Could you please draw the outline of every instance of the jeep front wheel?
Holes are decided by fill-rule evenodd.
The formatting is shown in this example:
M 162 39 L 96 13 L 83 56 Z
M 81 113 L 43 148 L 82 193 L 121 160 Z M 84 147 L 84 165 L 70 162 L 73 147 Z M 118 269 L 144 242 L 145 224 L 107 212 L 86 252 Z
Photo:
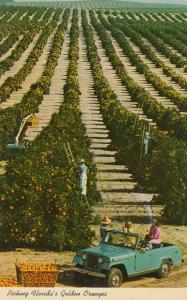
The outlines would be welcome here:
M 123 275 L 120 269 L 114 268 L 112 268 L 109 272 L 108 276 L 107 277 L 107 283 L 109 287 L 116 287 L 116 288 L 120 287 L 123 281 Z
M 170 275 L 171 269 L 171 262 L 167 260 L 168 261 L 164 261 L 162 262 L 160 267 L 157 273 L 157 277 L 160 278 L 164 278 L 168 277 L 169 273 Z

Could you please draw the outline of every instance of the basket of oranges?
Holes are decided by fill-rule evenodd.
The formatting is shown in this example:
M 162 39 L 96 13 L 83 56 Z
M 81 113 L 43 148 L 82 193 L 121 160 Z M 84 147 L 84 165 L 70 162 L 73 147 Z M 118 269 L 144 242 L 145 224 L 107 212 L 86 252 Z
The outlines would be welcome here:
M 16 271 L 18 284 L 24 287 L 54 287 L 57 279 L 58 274 L 58 270 L 56 265 L 55 264 L 47 263 L 37 263 L 31 262 L 33 263 L 22 263 L 16 264 Z

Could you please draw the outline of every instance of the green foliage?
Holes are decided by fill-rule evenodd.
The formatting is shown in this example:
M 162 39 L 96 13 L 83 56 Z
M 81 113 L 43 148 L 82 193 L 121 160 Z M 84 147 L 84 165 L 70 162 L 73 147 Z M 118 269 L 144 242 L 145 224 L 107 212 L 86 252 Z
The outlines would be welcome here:
M 100 108 L 106 125 L 109 130 L 112 143 L 117 151 L 117 158 L 128 166 L 136 179 L 141 185 L 145 189 L 151 192 L 160 193 L 160 202 L 166 206 L 163 212 L 163 219 L 169 223 L 173 223 L 182 224 L 187 215 L 186 210 L 184 210 L 187 200 L 187 194 L 186 190 L 187 182 L 186 170 L 187 164 L 187 160 L 186 143 L 177 139 L 176 137 L 172 137 L 168 132 L 164 132 L 151 128 L 151 137 L 148 156 L 143 155 L 140 160 L 140 156 L 142 137 L 142 129 L 148 130 L 149 126 L 148 122 L 139 120 L 139 122 L 135 124 L 136 115 L 127 111 L 120 103 L 111 89 L 107 81 L 103 76 L 102 69 L 94 42 L 93 34 L 90 27 L 87 22 L 85 12 L 83 12 L 83 26 L 86 38 L 88 49 L 88 56 L 90 60 L 94 77 L 95 86 L 95 90 L 100 103 Z M 107 41 L 107 34 L 100 30 L 101 27 L 93 20 L 94 27 L 98 32 L 101 39 Z M 109 43 L 106 43 L 106 47 L 111 50 Z
M 16 61 L 21 57 L 22 53 L 26 50 L 28 46 L 32 41 L 35 36 L 39 31 L 39 30 L 43 29 L 47 22 L 51 14 L 51 10 L 47 11 L 43 18 L 42 22 L 39 23 L 39 19 L 41 18 L 44 13 L 44 10 L 39 9 L 35 12 L 35 16 L 33 17 L 32 21 L 30 21 L 29 16 L 33 14 L 33 10 L 31 8 L 27 13 L 27 15 L 20 21 L 18 18 L 16 25 L 14 21 L 14 29 L 13 33 L 11 29 L 13 28 L 9 29 L 12 33 L 11 33 L 4 42 L 0 45 L 1 54 L 5 53 L 14 43 L 18 38 L 18 37 L 22 32 L 23 36 L 23 37 L 20 41 L 17 46 L 11 53 L 8 57 L 0 62 L 0 75 L 4 74 L 4 73 L 12 67 L 15 61 Z
M 89 227 L 92 221 L 91 211 L 91 206 L 97 199 L 98 195 L 96 189 L 96 169 L 94 164 L 92 154 L 88 151 L 90 143 L 86 134 L 86 130 L 81 121 L 81 115 L 78 107 L 79 101 L 78 97 L 74 100 L 74 95 L 79 93 L 79 87 L 72 82 L 77 82 L 78 52 L 78 12 L 74 9 L 72 26 L 70 36 L 71 36 L 69 53 L 71 57 L 68 70 L 67 83 L 65 87 L 64 93 L 67 97 L 61 106 L 59 112 L 53 115 L 51 122 L 42 132 L 40 136 L 17 156 L 10 160 L 2 184 L 2 230 L 1 234 L 2 240 L 2 246 L 7 247 L 29 246 L 57 250 L 75 250 L 89 246 L 95 233 Z M 87 200 L 80 195 L 80 177 L 78 167 L 69 164 L 64 148 L 64 143 L 69 143 L 75 160 L 78 164 L 83 156 L 89 169 L 88 188 Z M 53 47 L 56 49 L 61 46 L 63 39 L 62 35 L 57 34 Z M 50 78 L 52 73 L 47 64 L 45 75 Z M 56 61 L 61 52 L 55 51 L 58 55 L 52 56 L 54 61 Z M 69 11 L 65 11 L 66 25 Z M 54 68 L 56 64 L 49 64 Z M 72 79 L 72 71 L 74 75 Z
M 175 109 L 166 108 L 154 98 L 142 87 L 137 83 L 135 83 L 129 75 L 120 59 L 116 54 L 115 50 L 109 37 L 105 29 L 97 20 L 92 10 L 91 13 L 91 18 L 94 26 L 97 30 L 102 42 L 102 44 L 111 63 L 117 74 L 123 83 L 126 87 L 128 91 L 131 96 L 132 101 L 138 102 L 146 115 L 154 120 L 160 128 L 160 129 L 169 131 L 173 133 L 174 132 L 177 137 L 186 141 L 187 133 L 186 127 L 187 121 L 186 115 L 181 115 L 179 111 Z M 155 83 L 155 78 L 150 72 L 147 66 L 141 63 L 141 61 L 138 56 L 134 54 L 128 44 L 125 40 L 124 35 L 117 29 L 107 22 L 102 19 L 103 23 L 105 24 L 106 28 L 111 30 L 113 36 L 115 37 L 125 53 L 129 56 L 132 62 L 138 69 L 138 71 L 146 73 L 148 77 L 157 85 L 158 83 L 160 86 L 160 90 L 164 95 L 164 87 L 159 80 Z M 171 94 L 173 95 L 172 99 L 178 103 L 178 106 L 186 106 L 186 99 L 179 97 L 174 91 L 170 90 Z M 175 96 L 177 98 L 174 100 Z
M 176 65 L 176 67 L 181 67 L 185 65 L 186 63 L 186 59 L 183 58 L 178 55 L 167 46 L 166 41 L 166 39 L 164 42 L 162 39 L 162 28 L 160 28 L 160 24 L 157 23 L 156 30 L 154 30 L 154 26 L 151 26 L 150 30 L 144 23 L 144 27 L 140 24 L 132 24 L 132 28 L 136 31 L 140 33 L 142 36 L 147 38 L 158 50 L 168 58 L 169 58 L 172 63 Z M 167 39 L 168 43 L 169 41 L 169 39 Z M 174 47 L 173 41 L 172 44 Z M 171 22 L 170 25 L 171 27 Z M 156 33 L 157 31 L 157 35 Z
M 97 214 L 97 216 L 96 214 L 93 218 L 92 224 L 95 225 L 100 225 L 101 224 L 101 220 L 102 220 L 101 216 Z
M 30 90 L 26 93 L 22 99 L 21 103 L 3 110 L 3 111 L 0 115 L 0 154 L 2 158 L 7 158 L 7 153 L 5 152 L 6 144 L 13 140 L 15 136 L 18 131 L 21 121 L 25 116 L 30 114 L 36 112 L 40 103 L 41 103 L 43 94 L 47 92 L 50 86 L 50 80 L 56 66 L 58 57 L 60 54 L 60 50 L 64 40 L 64 38 L 61 33 L 67 28 L 67 22 L 69 14 L 69 10 L 65 10 L 63 17 L 64 17 L 62 22 L 59 26 L 54 38 L 54 42 L 51 48 L 49 55 L 43 74 L 40 79 L 36 83 L 31 86 Z M 21 80 L 20 76 L 26 72 L 29 72 L 28 66 L 30 66 L 30 71 L 31 71 L 34 64 L 37 60 L 37 56 L 33 54 L 41 52 L 52 29 L 46 28 L 45 33 L 42 38 L 38 43 L 30 54 L 31 58 L 29 59 L 34 62 L 30 64 L 26 63 L 16 76 L 19 82 Z M 14 82 L 14 78 L 11 78 L 6 81 Z M 12 88 L 14 89 L 16 84 L 14 84 Z M 52 25 L 55 26 L 56 22 Z M 38 48 L 41 50 L 38 52 Z M 59 12 L 55 12 L 59 14 Z M 33 55 L 35 58 L 34 60 Z
M 57 23 L 60 13 L 61 12 L 57 11 L 54 17 L 54 20 L 49 23 L 43 30 L 43 31 L 38 40 L 34 48 L 27 59 L 26 63 L 23 66 L 13 77 L 8 77 L 5 81 L 1 87 L 0 92 L 0 102 L 6 101 L 6 100 L 10 95 L 12 92 L 19 89 L 23 80 L 27 77 L 32 70 L 39 58 L 42 53 L 44 47 L 50 35 L 56 27 Z
M 118 18 L 116 22 L 114 18 L 109 17 L 109 19 L 112 25 L 117 27 L 118 28 L 126 35 L 131 38 L 131 39 L 141 50 L 143 54 L 154 63 L 156 67 L 161 68 L 162 68 L 164 74 L 170 77 L 175 82 L 185 89 L 187 89 L 187 83 L 186 79 L 172 68 L 167 65 L 165 65 L 163 61 L 161 61 L 151 48 L 151 47 L 144 43 L 144 42 L 140 35 L 131 27 L 134 25 L 127 24 L 129 23 L 123 21 L 123 22 L 119 19 Z M 165 86 L 158 86 L 159 82 L 157 77 L 152 77 L 153 81 L 155 78 L 158 82 L 150 81 L 155 87 L 157 89 L 164 95 L 165 92 L 167 97 L 171 97 L 169 96 L 173 97 L 170 90 Z M 107 26 L 107 23 L 104 19 L 100 13 L 99 17 L 103 25 Z M 179 107 L 181 106 L 182 109 L 185 109 L 186 101 L 182 101 L 183 103 L 178 102 Z M 175 33 L 180 35 L 180 26 Z M 186 63 L 184 59 L 182 66 Z M 146 77 L 148 81 L 151 78 L 147 77 Z M 178 56 L 179 61 L 182 59 Z M 162 91 L 164 87 L 165 91 Z

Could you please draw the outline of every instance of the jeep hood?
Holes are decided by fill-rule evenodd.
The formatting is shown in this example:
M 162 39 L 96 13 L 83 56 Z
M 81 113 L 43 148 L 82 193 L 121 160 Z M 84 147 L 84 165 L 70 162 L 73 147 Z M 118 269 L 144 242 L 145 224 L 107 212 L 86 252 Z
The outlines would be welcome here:
M 104 256 L 110 258 L 110 260 L 113 259 L 118 259 L 123 258 L 126 256 L 128 256 L 133 255 L 134 251 L 133 249 L 122 247 L 106 244 L 99 244 L 101 245 L 85 249 L 80 251 L 81 254 L 84 253 L 100 256 Z

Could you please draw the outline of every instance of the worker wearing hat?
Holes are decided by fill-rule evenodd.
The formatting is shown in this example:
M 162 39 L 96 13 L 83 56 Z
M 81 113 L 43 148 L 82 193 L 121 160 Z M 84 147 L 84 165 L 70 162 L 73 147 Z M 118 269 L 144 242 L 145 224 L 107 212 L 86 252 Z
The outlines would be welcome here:
M 109 226 L 111 223 L 111 219 L 107 216 L 106 216 L 101 220 L 100 233 L 100 241 L 101 243 L 104 239 L 106 235 L 108 228 L 109 230 Z
M 150 138 L 149 132 L 145 132 L 144 139 L 144 152 L 146 156 L 148 153 L 148 151 L 149 141 L 151 137 Z
M 88 168 L 85 163 L 85 160 L 83 159 L 82 158 L 81 163 L 79 166 L 80 174 L 80 181 L 81 195 L 82 195 L 86 196 L 87 190 L 87 178 Z

